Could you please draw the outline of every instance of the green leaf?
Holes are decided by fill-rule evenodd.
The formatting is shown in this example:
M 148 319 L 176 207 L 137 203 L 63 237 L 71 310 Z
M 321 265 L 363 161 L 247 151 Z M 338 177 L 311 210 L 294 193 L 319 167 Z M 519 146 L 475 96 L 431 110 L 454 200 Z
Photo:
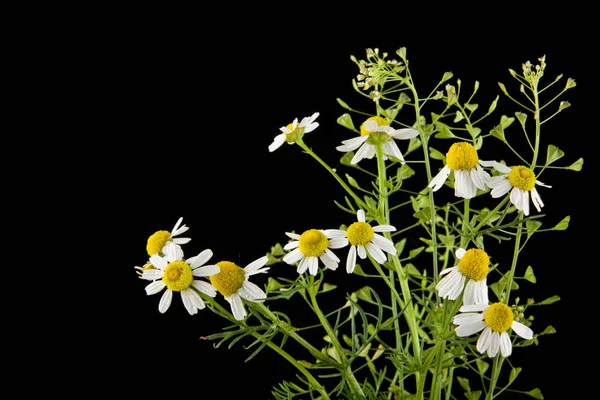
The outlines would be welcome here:
M 468 124 L 465 125 L 465 126 L 467 130 L 471 135 L 474 139 L 478 137 L 480 135 L 481 131 L 481 129 L 477 127 L 473 127 L 472 125 Z M 479 147 L 481 147 L 480 145 Z
M 405 246 L 407 240 L 408 239 L 404 238 L 403 239 L 395 243 L 395 245 L 394 245 L 397 251 L 397 255 L 399 258 Z
M 344 108 L 352 111 L 352 108 L 350 107 L 343 101 L 339 98 L 336 98 L 337 102 Z
M 542 224 L 541 222 L 533 220 L 528 220 L 526 223 L 527 232 L 527 236 L 529 237 L 539 229 L 539 228 Z
M 474 391 L 472 392 L 466 392 L 465 395 L 466 396 L 468 400 L 478 400 L 480 397 L 482 393 L 482 391 Z
M 459 383 L 464 390 L 468 392 L 470 392 L 469 380 L 466 378 L 462 378 L 464 377 L 457 376 L 457 379 Z
M 554 230 L 558 230 L 560 231 L 565 230 L 568 228 L 570 220 L 570 216 L 567 216 L 557 224 L 553 229 Z
M 515 118 L 513 117 L 508 117 L 502 114 L 500 123 L 503 128 L 504 129 L 505 129 L 511 125 L 514 122 Z
M 342 165 L 351 166 L 352 166 L 351 161 L 354 156 L 354 153 L 351 151 L 346 153 L 340 158 L 340 162 Z
M 552 304 L 560 300 L 560 297 L 556 295 L 546 299 L 539 303 L 541 305 L 547 305 Z
M 446 156 L 437 150 L 431 147 L 429 148 L 430 152 L 430 157 L 433 159 L 440 160 L 444 160 Z
M 518 367 L 516 368 L 512 368 L 512 369 L 509 375 L 509 384 L 513 382 L 519 374 L 521 372 L 522 368 Z
M 431 215 L 431 212 L 429 208 L 425 208 L 413 214 L 414 217 L 424 222 L 428 222 Z
M 541 400 L 545 399 L 544 398 L 539 388 L 536 388 L 528 392 L 526 392 L 526 394 L 537 399 Z
M 425 249 L 425 247 L 423 246 L 416 249 L 411 250 L 409 254 L 409 259 L 411 259 L 415 257 Z
M 355 274 L 361 276 L 366 276 L 368 275 L 364 272 L 359 264 L 356 264 L 354 269 L 353 272 Z
M 360 299 L 361 299 L 368 302 L 373 303 L 372 297 L 371 296 L 371 292 L 369 286 L 365 286 L 358 290 L 359 291 L 354 292 L 359 300 Z
M 453 73 L 451 72 L 445 72 L 441 81 L 442 82 L 444 82 L 452 78 L 453 77 Z
M 406 270 L 408 274 L 415 276 L 422 277 L 422 275 L 418 269 L 411 263 L 410 263 L 406 265 Z
M 355 179 L 350 176 L 350 175 L 346 173 L 345 175 L 350 185 L 356 188 L 360 188 L 360 187 Z
M 469 111 L 473 112 L 478 108 L 478 104 L 471 104 L 467 103 L 466 105 L 465 103 L 465 109 L 466 107 Z
M 281 256 L 285 255 L 285 253 L 281 245 L 282 244 L 277 243 L 276 245 L 271 247 L 271 254 L 274 256 Z
M 519 121 L 522 127 L 523 127 L 524 129 L 527 118 L 527 114 L 520 112 L 516 111 L 518 112 L 515 112 L 515 115 Z
M 278 282 L 275 278 L 269 277 L 268 280 L 267 290 L 268 292 L 272 292 L 277 290 L 284 286 Z
M 500 96 L 496 96 L 495 100 L 492 102 L 488 110 L 487 114 L 490 114 L 496 109 L 499 97 Z
M 328 283 L 324 283 L 321 290 L 320 289 L 320 293 L 323 293 L 328 292 L 337 288 L 337 285 L 330 284 Z
M 339 117 L 338 116 L 337 122 L 338 124 L 347 128 L 353 131 L 357 131 L 354 125 L 351 117 L 349 113 L 344 113 L 344 114 Z
M 481 376 L 483 376 L 488 369 L 489 367 L 489 363 L 480 359 L 478 359 L 476 360 L 477 368 Z
M 415 171 L 407 164 L 403 164 L 402 166 L 398 168 L 396 176 L 400 181 L 402 181 L 414 175 L 415 175 Z
M 537 336 L 541 335 L 550 334 L 554 334 L 556 333 L 556 329 L 552 326 L 550 325 L 542 332 L 537 334 L 539 335 Z
M 497 125 L 492 129 L 490 130 L 490 134 L 495 137 L 499 139 L 504 142 L 506 142 L 504 131 L 501 125 Z
M 439 132 L 434 136 L 437 138 L 444 138 L 442 139 L 451 138 L 456 138 L 456 137 L 452 132 L 447 125 L 441 123 L 437 123 L 437 128 Z
M 568 167 L 567 168 L 567 169 L 577 171 L 581 171 L 583 164 L 584 160 L 583 158 L 579 158 L 577 161 Z
M 564 156 L 564 152 L 557 147 L 551 144 L 549 144 L 547 149 L 546 160 L 546 165 L 550 165 L 551 164 L 555 161 L 563 157 Z
M 525 273 L 524 278 L 525 279 L 533 283 L 536 283 L 536 278 L 534 274 L 533 269 L 531 266 L 528 266 Z
M 454 121 L 455 123 L 461 121 L 461 120 L 465 118 L 464 117 L 462 113 L 460 112 L 462 111 L 457 111 L 456 114 Z

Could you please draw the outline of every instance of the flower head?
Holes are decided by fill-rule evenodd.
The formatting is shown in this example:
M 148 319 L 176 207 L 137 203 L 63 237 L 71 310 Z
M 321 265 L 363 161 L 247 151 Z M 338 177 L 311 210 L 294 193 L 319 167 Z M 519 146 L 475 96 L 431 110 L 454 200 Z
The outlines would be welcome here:
M 456 300 L 464 290 L 463 305 L 482 304 L 489 304 L 487 283 L 486 283 L 490 260 L 488 254 L 483 250 L 474 248 L 467 250 L 460 248 L 456 251 L 456 256 L 459 261 L 457 265 L 443 270 L 439 275 L 445 275 L 436 286 L 436 290 L 438 290 L 440 297 L 452 300 Z M 466 288 L 464 282 L 467 281 Z
M 357 254 L 361 259 L 365 259 L 369 253 L 378 263 L 382 264 L 388 259 L 384 252 L 395 255 L 397 251 L 392 241 L 379 234 L 382 232 L 391 232 L 397 229 L 391 225 L 381 225 L 373 226 L 366 222 L 365 214 L 364 210 L 359 209 L 357 213 L 357 221 L 350 225 L 346 231 L 340 230 L 332 230 L 332 237 L 343 237 L 347 239 L 350 246 L 346 262 L 346 269 L 347 273 L 353 273 L 356 265 L 356 258 Z
M 348 152 L 358 149 L 351 161 L 351 164 L 356 164 L 365 158 L 372 159 L 376 153 L 375 146 L 379 144 L 383 145 L 383 152 L 385 159 L 389 156 L 396 157 L 403 165 L 405 161 L 402 153 L 393 139 L 409 139 L 418 136 L 419 132 L 411 128 L 395 129 L 390 126 L 388 121 L 378 116 L 374 116 L 367 119 L 360 127 L 361 136 L 354 138 L 342 141 L 342 145 L 336 147 L 337 151 Z
M 515 320 L 511 308 L 507 305 L 501 302 L 497 302 L 490 305 L 486 304 L 474 305 L 465 305 L 460 308 L 461 314 L 454 316 L 453 323 L 457 326 L 455 330 L 456 334 L 460 337 L 465 337 L 482 331 L 477 343 L 477 350 L 482 354 L 487 352 L 490 357 L 495 357 L 499 349 L 503 357 L 507 357 L 511 355 L 512 351 L 512 345 L 508 330 L 511 329 L 519 336 L 525 339 L 533 339 L 533 331 L 525 325 Z
M 428 186 L 436 191 L 445 183 L 450 173 L 454 173 L 454 188 L 456 196 L 469 199 L 475 197 L 477 193 L 477 189 L 486 190 L 486 185 L 490 176 L 482 167 L 485 162 L 480 160 L 474 146 L 467 142 L 458 142 L 451 145 L 446 155 L 446 164 L 431 181 Z
M 538 192 L 535 187 L 535 185 L 550 187 L 537 180 L 533 171 L 525 166 L 516 166 L 512 168 L 498 162 L 492 161 L 490 162 L 482 162 L 482 165 L 492 167 L 501 173 L 500 175 L 491 177 L 488 182 L 488 186 L 492 189 L 491 194 L 493 198 L 498 198 L 510 192 L 510 201 L 518 210 L 523 211 L 524 215 L 529 215 L 529 197 L 539 213 L 544 205 Z
M 166 254 L 165 246 L 170 245 L 175 245 L 178 247 L 182 244 L 188 243 L 191 239 L 189 238 L 184 238 L 176 237 L 190 229 L 185 225 L 180 226 L 183 218 L 180 217 L 174 227 L 171 231 L 160 230 L 151 235 L 148 239 L 146 248 L 149 256 L 156 254 Z
M 283 261 L 290 265 L 299 262 L 297 268 L 297 272 L 301 274 L 308 270 L 310 274 L 316 275 L 318 270 L 318 262 L 319 258 L 330 270 L 337 270 L 340 259 L 329 249 L 335 249 L 343 247 L 348 244 L 348 240 L 340 235 L 338 230 L 329 230 L 311 229 L 304 232 L 300 235 L 293 233 L 285 232 L 292 240 L 284 246 L 284 250 L 292 250 L 283 257 Z
M 268 260 L 268 256 L 264 256 L 249 264 L 244 268 L 239 267 L 235 263 L 228 261 L 221 261 L 215 264 L 220 268 L 220 272 L 211 276 L 210 281 L 219 293 L 221 293 L 230 304 L 232 312 L 236 320 L 242 320 L 247 316 L 242 300 L 243 299 L 254 302 L 261 302 L 265 300 L 267 296 L 265 292 L 255 284 L 249 281 L 250 276 L 260 273 L 266 273 L 270 268 L 264 267 Z
M 319 115 L 318 111 L 311 116 L 303 118 L 299 124 L 297 118 L 291 123 L 286 126 L 280 128 L 281 133 L 275 137 L 273 141 L 269 146 L 269 151 L 272 152 L 279 148 L 284 143 L 292 144 L 302 137 L 305 133 L 309 133 L 318 127 L 319 123 L 314 121 Z
M 215 265 L 202 266 L 212 257 L 212 251 L 207 249 L 195 256 L 183 261 L 183 252 L 179 246 L 165 246 L 166 255 L 162 256 L 155 254 L 150 257 L 150 262 L 154 268 L 148 268 L 143 271 L 141 278 L 154 281 L 145 287 L 147 295 L 155 294 L 166 288 L 159 302 L 159 310 L 162 314 L 168 310 L 172 300 L 173 292 L 180 292 L 183 303 L 187 311 L 193 316 L 198 311 L 206 307 L 197 290 L 211 297 L 216 295 L 216 289 L 206 281 L 194 279 L 194 277 L 206 277 L 219 273 L 219 267 Z

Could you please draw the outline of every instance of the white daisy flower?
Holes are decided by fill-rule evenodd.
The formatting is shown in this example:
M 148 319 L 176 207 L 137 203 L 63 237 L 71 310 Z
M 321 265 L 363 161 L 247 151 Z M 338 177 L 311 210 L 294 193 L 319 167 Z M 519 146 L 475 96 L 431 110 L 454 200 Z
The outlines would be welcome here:
M 343 247 L 348 244 L 348 240 L 340 235 L 338 230 L 330 230 L 310 229 L 300 235 L 286 232 L 286 235 L 293 240 L 288 243 L 284 246 L 284 250 L 292 250 L 283 257 L 283 261 L 290 265 L 299 262 L 297 268 L 297 272 L 302 275 L 307 269 L 311 275 L 316 275 L 318 271 L 318 262 L 319 258 L 330 270 L 337 270 L 340 259 L 329 249 L 335 249 Z
M 269 146 L 269 151 L 272 152 L 279 148 L 284 143 L 292 144 L 298 139 L 302 137 L 305 133 L 309 133 L 318 127 L 319 123 L 314 121 L 319 115 L 318 111 L 309 117 L 304 117 L 298 124 L 298 120 L 296 117 L 292 123 L 280 128 L 281 134 L 277 135 Z
M 466 337 L 482 331 L 477 343 L 477 350 L 482 354 L 487 353 L 491 357 L 495 357 L 499 350 L 503 357 L 507 357 L 511 355 L 512 351 L 512 345 L 508 330 L 511 329 L 519 336 L 524 339 L 533 339 L 533 332 L 530 328 L 523 324 L 514 320 L 514 316 L 510 307 L 501 302 L 497 302 L 490 305 L 485 304 L 477 305 L 467 305 L 460 308 L 461 314 L 456 315 L 453 319 L 453 323 L 458 326 L 454 329 L 458 337 Z
M 165 254 L 164 246 L 173 244 L 178 246 L 188 243 L 192 238 L 188 238 L 176 237 L 190 229 L 185 225 L 181 225 L 182 219 L 184 218 L 180 217 L 171 232 L 163 230 L 157 231 L 148 238 L 146 247 L 148 255 L 151 256 L 155 254 Z
M 383 144 L 383 153 L 386 160 L 388 156 L 396 157 L 403 165 L 405 162 L 404 158 L 394 139 L 408 139 L 413 138 L 419 135 L 418 131 L 411 128 L 395 129 L 390 126 L 388 121 L 378 116 L 374 116 L 367 119 L 360 127 L 361 135 L 362 136 L 342 141 L 342 145 L 336 147 L 337 151 L 348 152 L 358 149 L 351 161 L 351 164 L 356 164 L 365 158 L 372 159 L 376 153 L 375 144 Z
M 154 281 L 145 287 L 147 295 L 155 294 L 166 288 L 159 302 L 159 310 L 162 314 L 168 310 L 172 300 L 173 292 L 180 292 L 184 306 L 190 315 L 196 314 L 198 310 L 205 308 L 204 302 L 196 290 L 214 298 L 216 294 L 215 288 L 206 281 L 193 279 L 196 277 L 207 277 L 219 273 L 219 267 L 215 265 L 202 266 L 212 257 L 212 251 L 207 249 L 195 256 L 183 261 L 183 250 L 178 246 L 165 246 L 166 255 L 162 256 L 155 254 L 150 257 L 150 262 L 155 268 L 145 269 L 142 274 L 142 279 Z
M 344 237 L 348 240 L 350 247 L 346 262 L 346 270 L 348 274 L 353 273 L 356 265 L 356 258 L 357 254 L 361 259 L 365 259 L 369 253 L 378 263 L 382 264 L 387 261 L 387 257 L 383 251 L 396 256 L 397 251 L 392 241 L 379 234 L 381 232 L 391 232 L 397 229 L 391 225 L 382 225 L 372 226 L 366 222 L 365 213 L 361 208 L 357 213 L 357 221 L 350 225 L 346 231 L 340 230 L 333 230 L 332 237 Z
M 481 164 L 487 167 L 492 167 L 501 172 L 501 175 L 491 177 L 488 181 L 488 186 L 492 189 L 491 194 L 493 198 L 498 198 L 510 192 L 510 201 L 518 210 L 523 211 L 524 215 L 529 215 L 529 197 L 539 213 L 544 205 L 538 192 L 534 185 L 538 185 L 550 188 L 552 187 L 544 184 L 536 179 L 536 177 L 532 170 L 524 166 L 516 166 L 511 168 L 501 163 L 493 161 L 485 162 Z
M 226 261 L 217 262 L 216 264 L 220 269 L 219 273 L 211 276 L 210 280 L 212 284 L 224 297 L 229 303 L 233 314 L 236 320 L 243 320 L 247 315 L 243 304 L 242 299 L 253 302 L 261 302 L 265 300 L 267 296 L 263 290 L 253 283 L 248 280 L 250 276 L 260 273 L 266 273 L 270 267 L 264 267 L 268 260 L 268 256 L 264 256 L 249 264 L 243 269 L 232 262 Z
M 445 275 L 436 286 L 436 290 L 438 290 L 440 297 L 452 300 L 456 300 L 464 290 L 463 305 L 482 304 L 489 304 L 487 281 L 487 275 L 489 271 L 489 265 L 490 259 L 487 253 L 483 250 L 474 248 L 467 250 L 460 248 L 455 252 L 456 256 L 459 260 L 458 265 L 442 270 L 440 275 Z M 466 288 L 464 282 L 467 281 Z
M 445 183 L 450 173 L 454 172 L 454 186 L 455 196 L 469 199 L 475 197 L 477 193 L 477 189 L 486 190 L 487 181 L 491 176 L 481 167 L 485 163 L 479 160 L 477 152 L 473 145 L 467 142 L 458 142 L 451 145 L 446 155 L 446 164 L 431 181 L 428 186 L 436 191 Z

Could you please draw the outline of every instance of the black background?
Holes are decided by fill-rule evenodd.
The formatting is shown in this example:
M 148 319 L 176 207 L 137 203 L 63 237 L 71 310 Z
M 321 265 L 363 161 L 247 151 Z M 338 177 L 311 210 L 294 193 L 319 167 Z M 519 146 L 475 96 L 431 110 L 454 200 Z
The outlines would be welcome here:
M 106 18 L 78 21 L 79 30 L 65 32 L 67 52 L 78 49 L 84 56 L 72 68 L 75 78 L 73 108 L 83 122 L 76 156 L 86 176 L 81 195 L 94 201 L 87 209 L 88 222 L 107 239 L 94 252 L 111 281 L 102 289 L 97 318 L 91 329 L 102 338 L 94 341 L 86 362 L 108 365 L 93 375 L 103 383 L 97 389 L 112 392 L 125 388 L 139 395 L 191 395 L 197 398 L 270 398 L 270 389 L 282 380 L 294 380 L 295 371 L 268 348 L 247 363 L 243 362 L 250 353 L 241 346 L 213 348 L 213 343 L 199 338 L 220 331 L 225 323 L 207 310 L 189 317 L 176 295 L 168 313 L 158 313 L 159 295 L 147 296 L 133 268 L 146 262 L 145 244 L 149 235 L 160 229 L 170 230 L 180 216 L 190 228 L 186 255 L 193 255 L 208 247 L 216 254 L 211 261 L 227 259 L 243 266 L 267 253 L 273 244 L 286 242 L 284 232 L 321 226 L 334 227 L 345 222 L 345 214 L 334 205 L 344 194 L 325 170 L 296 146 L 285 145 L 272 154 L 266 149 L 283 125 L 319 111 L 319 128 L 305 137 L 307 144 L 334 167 L 342 155 L 333 148 L 350 135 L 335 121 L 344 111 L 336 101 L 337 96 L 367 111 L 370 105 L 355 93 L 350 83 L 358 71 L 349 56 L 364 57 L 367 46 L 394 54 L 399 47 L 406 47 L 417 88 L 424 94 L 448 70 L 468 88 L 478 79 L 482 106 L 500 94 L 497 82 L 511 83 L 508 67 L 520 71 L 522 63 L 546 55 L 548 80 L 561 73 L 576 80 L 578 86 L 563 96 L 573 105 L 545 127 L 548 142 L 562 148 L 569 163 L 583 156 L 586 160 L 582 172 L 550 170 L 544 181 L 554 187 L 540 189 L 550 227 L 569 214 L 572 222 L 567 231 L 536 234 L 524 254 L 534 269 L 539 283 L 525 287 L 538 299 L 559 295 L 563 300 L 537 311 L 533 331 L 553 324 L 558 334 L 540 338 L 541 346 L 515 350 L 513 357 L 524 370 L 517 386 L 526 390 L 539 386 L 546 397 L 553 400 L 566 387 L 585 393 L 587 385 L 582 366 L 589 334 L 586 297 L 592 289 L 589 229 L 592 212 L 592 142 L 596 127 L 589 122 L 595 83 L 591 77 L 590 55 L 596 51 L 591 35 L 589 9 L 570 9 L 534 16 L 529 9 L 478 10 L 476 15 L 454 8 L 434 16 L 424 10 L 392 9 L 325 14 L 301 8 L 278 15 L 272 8 L 232 8 L 231 12 L 141 9 L 109 13 Z M 271 267 L 273 274 L 288 273 L 290 267 L 280 264 Z M 261 274 L 253 281 L 260 285 L 267 281 Z M 86 32 L 85 39 L 75 39 L 78 31 Z M 349 279 L 350 288 L 361 283 Z

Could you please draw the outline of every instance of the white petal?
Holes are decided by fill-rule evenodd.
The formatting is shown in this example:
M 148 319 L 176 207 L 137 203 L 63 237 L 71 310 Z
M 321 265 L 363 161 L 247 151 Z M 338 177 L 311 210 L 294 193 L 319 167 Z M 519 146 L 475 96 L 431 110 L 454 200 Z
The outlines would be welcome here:
M 438 173 L 431 181 L 428 186 L 430 189 L 431 187 L 433 191 L 437 191 L 446 181 L 451 172 L 451 170 L 448 166 L 444 166 Z
M 372 257 L 379 263 L 382 264 L 386 262 L 387 261 L 387 257 L 379 247 L 370 242 L 366 245 L 367 250 Z
M 488 307 L 488 305 L 486 304 L 476 304 L 472 305 L 464 305 L 460 307 L 459 311 L 462 312 L 481 312 L 485 311 Z
M 536 208 L 538 212 L 540 212 L 542 207 L 544 206 L 544 205 L 538 192 L 534 187 L 531 191 L 531 198 L 532 202 Z
M 159 269 L 151 269 L 147 270 L 144 270 L 142 274 L 141 278 L 146 280 L 150 280 L 154 281 L 155 280 L 160 279 L 163 277 L 164 271 Z
M 180 225 L 183 219 L 183 217 L 180 217 L 176 223 L 174 227 L 171 232 L 171 236 L 175 236 L 176 233 L 179 228 Z M 182 226 L 183 231 L 179 233 L 185 232 L 188 228 L 184 226 L 183 228 Z
M 202 265 L 203 265 L 212 257 L 213 253 L 210 249 L 206 249 L 198 254 L 198 255 L 190 258 L 185 261 L 189 264 L 190 264 L 191 268 L 194 269 Z
M 387 225 L 383 224 L 384 225 L 380 225 L 373 227 L 372 226 L 373 231 L 378 232 L 389 232 L 396 231 L 396 229 L 395 227 L 391 225 Z
M 357 212 L 356 217 L 357 215 L 357 220 L 360 222 L 365 222 L 366 220 L 366 216 L 364 210 L 360 209 Z
M 464 290 L 463 301 L 463 305 L 478 304 L 473 300 L 475 300 L 475 296 L 474 292 L 475 288 L 475 283 L 476 282 L 471 279 L 469 279 Z
M 453 317 L 453 323 L 456 325 L 460 325 L 471 324 L 476 323 L 480 321 L 483 321 L 484 317 L 481 313 L 461 313 L 463 314 L 458 314 Z
M 358 150 L 355 154 L 351 161 L 351 164 L 356 164 L 360 162 L 363 158 L 370 158 L 368 157 L 369 151 L 369 147 L 373 146 L 365 142 Z
M 246 312 L 241 299 L 238 294 L 232 294 L 228 299 L 229 303 L 230 303 L 233 315 L 236 320 L 242 320 L 246 317 Z
M 482 321 L 478 321 L 458 326 L 455 329 L 456 334 L 460 337 L 464 337 L 469 336 L 482 330 L 486 327 L 485 322 L 481 320 Z
M 379 125 L 375 120 L 367 120 L 363 125 L 366 130 L 370 132 L 374 132 L 378 131 Z
M 283 249 L 286 250 L 291 250 L 299 247 L 299 241 L 291 241 L 284 245 Z
M 259 287 L 253 283 L 246 280 L 241 287 L 238 292 L 239 296 L 247 300 L 252 301 L 264 301 L 267 297 L 266 293 Z
M 440 276 L 442 276 L 458 268 L 455 266 L 453 267 L 451 267 L 443 269 L 440 273 Z
M 166 286 L 164 282 L 162 280 L 158 280 L 151 283 L 146 286 L 145 289 L 147 295 L 151 295 L 155 294 L 159 292 Z
M 499 349 L 500 343 L 500 337 L 498 332 L 492 332 L 490 340 L 490 345 L 488 349 L 488 355 L 493 358 L 497 355 Z
M 459 260 L 463 258 L 466 252 L 466 249 L 462 248 L 458 248 L 455 253 L 456 256 Z
M 471 177 L 470 171 L 459 170 L 454 172 L 455 182 L 454 181 L 455 191 L 455 196 L 468 199 L 474 198 L 477 192 L 477 188 L 474 183 Z
M 512 184 L 507 180 L 505 176 L 501 177 L 495 177 L 491 178 L 488 182 L 488 186 L 494 188 L 491 192 L 492 197 L 495 198 L 501 197 L 508 193 L 512 188 Z M 496 178 L 501 178 L 495 182 L 494 179 Z M 492 186 L 492 182 L 493 184 L 495 186 Z
M 309 266 L 309 261 L 308 263 L 309 257 L 304 257 L 300 262 L 297 267 L 297 272 L 298 274 L 302 274 L 307 270 Z
M 198 277 L 202 277 L 211 276 L 220 273 L 220 267 L 216 265 L 209 265 L 207 266 L 199 267 L 193 270 L 192 275 Z
M 481 334 L 477 342 L 477 343 L 476 347 L 479 352 L 483 354 L 489 349 L 491 342 L 491 336 L 492 332 L 491 328 L 487 327 L 486 327 Z
M 330 269 L 335 271 L 338 267 L 339 259 L 335 254 L 328 250 L 320 256 L 321 261 Z
M 393 254 L 391 255 L 396 255 L 397 251 L 392 241 L 378 234 L 374 234 L 372 239 L 372 243 L 388 253 Z
M 337 146 L 336 149 L 340 151 L 346 152 L 355 150 L 356 149 L 362 145 L 368 138 L 368 136 L 361 136 L 342 141 L 343 145 Z
M 162 313 L 166 312 L 171 304 L 173 292 L 169 289 L 167 289 L 163 294 L 159 302 L 159 312 Z
M 523 324 L 517 321 L 513 321 L 512 326 L 511 326 L 514 332 L 521 337 L 528 340 L 533 338 L 533 332 L 530 328 Z
M 300 239 L 300 235 L 295 233 L 285 232 L 285 234 L 289 237 L 294 240 L 298 240 Z
M 216 289 L 212 285 L 207 282 L 200 280 L 194 280 L 191 285 L 199 291 L 211 297 L 215 297 L 217 293 Z
M 537 179 L 535 184 L 538 185 L 549 188 L 553 188 L 551 187 L 553 186 L 545 184 L 541 182 L 538 180 Z
M 511 203 L 515 205 L 515 206 L 518 210 L 523 211 L 524 207 L 524 203 L 523 196 L 524 192 L 520 189 L 515 187 L 514 186 L 510 193 L 510 199 Z
M 356 245 L 355 247 L 354 245 L 350 247 L 348 254 L 346 265 L 346 270 L 348 274 L 352 274 L 354 270 L 356 265 Z
M 403 155 L 395 142 L 394 140 L 384 143 L 383 148 L 384 154 L 394 157 L 400 161 L 403 165 L 405 162 Z
M 329 240 L 329 248 L 334 249 L 342 248 L 348 245 L 348 239 L 344 237 L 343 238 L 339 237 L 338 238 L 334 238 Z
M 337 229 L 325 229 L 327 230 L 323 230 L 323 232 L 327 238 L 338 238 L 342 237 L 345 238 L 347 234 L 347 232 L 343 230 Z
M 304 258 L 304 254 L 300 251 L 301 250 L 297 248 L 295 249 L 289 253 L 288 253 L 283 257 L 283 261 L 287 263 L 288 264 L 292 264 Z
M 162 251 L 165 255 L 166 260 L 169 262 L 178 261 L 183 259 L 183 251 L 180 246 L 179 246 L 172 242 L 167 242 L 167 244 L 163 247 Z
M 358 256 L 362 259 L 364 259 L 367 257 L 366 250 L 364 246 L 360 245 L 361 246 L 357 246 L 357 252 Z
M 191 238 L 186 238 L 180 237 L 182 238 L 172 238 L 171 241 L 176 244 L 180 245 L 189 243 L 191 240 Z
M 313 275 L 315 277 L 318 271 L 318 258 L 316 257 L 309 257 L 307 262 L 309 273 Z
M 261 268 L 268 262 L 268 256 L 264 256 L 252 262 L 245 267 L 244 270 L 249 275 L 253 275 L 257 273 L 258 273 Z M 259 272 L 266 272 L 266 271 L 263 270 Z
M 165 269 L 169 262 L 164 258 L 158 255 L 159 254 L 155 254 L 151 256 L 150 256 L 149 260 L 152 265 L 161 270 Z
M 470 176 L 472 181 L 476 187 L 482 190 L 486 190 L 487 188 L 486 184 L 489 179 L 490 179 L 490 176 L 486 171 L 485 172 L 481 166 L 477 165 L 478 166 L 474 169 L 470 171 Z
M 403 128 L 401 129 L 396 129 L 389 133 L 393 138 L 398 139 L 404 139 L 402 140 L 408 139 L 419 136 L 419 131 L 412 128 Z
M 205 308 L 205 304 L 199 295 L 195 291 L 187 289 L 180 292 L 182 299 L 184 305 L 190 315 L 193 315 L 197 313 L 197 310 L 201 310 Z
M 500 335 L 500 351 L 503 357 L 508 357 L 511 355 L 512 351 L 512 344 L 509 336 L 507 332 L 502 332 Z

